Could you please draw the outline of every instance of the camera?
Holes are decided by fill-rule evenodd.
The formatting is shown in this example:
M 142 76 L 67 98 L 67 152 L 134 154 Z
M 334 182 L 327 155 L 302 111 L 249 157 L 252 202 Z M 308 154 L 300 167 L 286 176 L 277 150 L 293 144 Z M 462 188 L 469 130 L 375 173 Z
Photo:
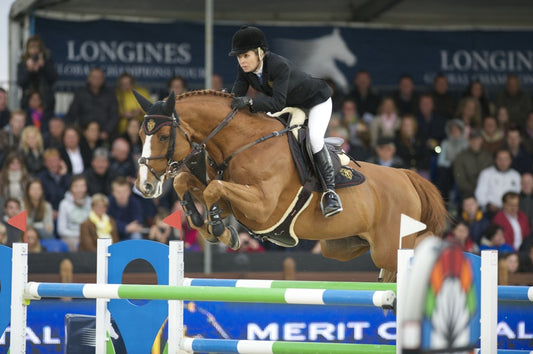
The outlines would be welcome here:
M 35 62 L 37 62 L 39 59 L 39 54 L 37 53 L 35 54 L 30 58 Z

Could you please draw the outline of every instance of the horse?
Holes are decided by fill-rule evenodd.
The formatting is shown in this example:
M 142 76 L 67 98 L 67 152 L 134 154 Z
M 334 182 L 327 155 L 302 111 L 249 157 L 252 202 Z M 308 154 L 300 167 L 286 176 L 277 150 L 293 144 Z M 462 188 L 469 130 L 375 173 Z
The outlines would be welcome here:
M 249 230 L 256 234 L 273 229 L 291 212 L 302 184 L 290 152 L 284 124 L 264 113 L 252 113 L 248 109 L 232 110 L 230 105 L 233 95 L 219 91 L 201 90 L 184 93 L 176 98 L 172 92 L 166 100 L 153 103 L 136 93 L 137 99 L 146 114 L 139 134 L 143 144 L 135 186 L 145 198 L 157 198 L 161 193 L 164 180 L 174 177 L 173 186 L 181 202 L 189 223 L 209 242 L 220 241 L 236 250 L 239 246 L 238 236 L 231 227 L 226 227 L 222 221 L 230 213 Z M 345 210 L 329 218 L 324 217 L 320 208 L 320 193 L 315 191 L 291 222 L 291 229 L 297 238 L 320 241 L 322 256 L 345 262 L 369 251 L 374 264 L 383 270 L 385 280 L 394 281 L 396 269 L 401 213 L 427 224 L 427 229 L 403 239 L 403 247 L 413 248 L 427 235 L 442 235 L 447 219 L 447 214 L 441 194 L 433 184 L 410 170 L 385 167 L 369 163 L 350 161 L 349 166 L 366 176 L 365 182 L 359 185 L 337 190 Z M 205 172 L 194 174 L 184 166 L 196 158 L 204 150 L 210 163 Z M 207 211 L 207 220 L 194 208 L 194 199 L 202 203 Z
M 342 37 L 339 28 L 334 28 L 332 33 L 318 38 L 307 40 L 279 39 L 275 40 L 275 44 L 281 54 L 298 64 L 301 69 L 317 77 L 331 78 L 340 89 L 344 91 L 348 90 L 349 84 L 345 76 L 337 66 L 337 60 L 352 68 L 356 64 L 357 58 L 351 51 Z

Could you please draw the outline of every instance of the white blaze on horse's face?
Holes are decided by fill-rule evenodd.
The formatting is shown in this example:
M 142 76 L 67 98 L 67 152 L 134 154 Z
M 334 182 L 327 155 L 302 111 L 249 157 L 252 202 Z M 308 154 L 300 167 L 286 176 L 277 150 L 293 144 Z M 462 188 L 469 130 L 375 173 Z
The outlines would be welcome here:
M 139 183 L 138 188 L 145 197 L 155 198 L 159 197 L 162 193 L 164 179 L 163 177 L 163 181 L 159 180 L 153 176 L 145 164 L 140 164 L 139 169 Z M 146 134 L 141 156 L 147 158 L 151 156 L 151 142 L 153 135 L 147 135 Z M 150 185 L 150 192 L 148 192 L 147 185 Z M 149 180 L 150 175 L 154 179 Z

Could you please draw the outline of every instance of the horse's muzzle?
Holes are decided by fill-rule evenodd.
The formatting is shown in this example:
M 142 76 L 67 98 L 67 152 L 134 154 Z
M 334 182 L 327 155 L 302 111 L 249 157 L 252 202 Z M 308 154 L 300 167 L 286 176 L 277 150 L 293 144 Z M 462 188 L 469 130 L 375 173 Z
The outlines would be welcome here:
M 149 182 L 145 182 L 142 186 L 142 191 L 141 191 L 145 196 L 150 197 L 154 195 L 156 189 L 155 188 L 153 184 Z

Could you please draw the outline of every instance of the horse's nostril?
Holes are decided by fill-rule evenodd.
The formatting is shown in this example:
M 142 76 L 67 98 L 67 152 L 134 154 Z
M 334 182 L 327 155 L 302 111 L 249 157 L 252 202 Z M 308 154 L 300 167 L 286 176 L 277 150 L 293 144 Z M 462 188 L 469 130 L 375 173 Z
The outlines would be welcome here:
M 145 183 L 144 185 L 144 189 L 147 194 L 151 194 L 152 193 L 154 188 L 152 184 L 150 183 Z

